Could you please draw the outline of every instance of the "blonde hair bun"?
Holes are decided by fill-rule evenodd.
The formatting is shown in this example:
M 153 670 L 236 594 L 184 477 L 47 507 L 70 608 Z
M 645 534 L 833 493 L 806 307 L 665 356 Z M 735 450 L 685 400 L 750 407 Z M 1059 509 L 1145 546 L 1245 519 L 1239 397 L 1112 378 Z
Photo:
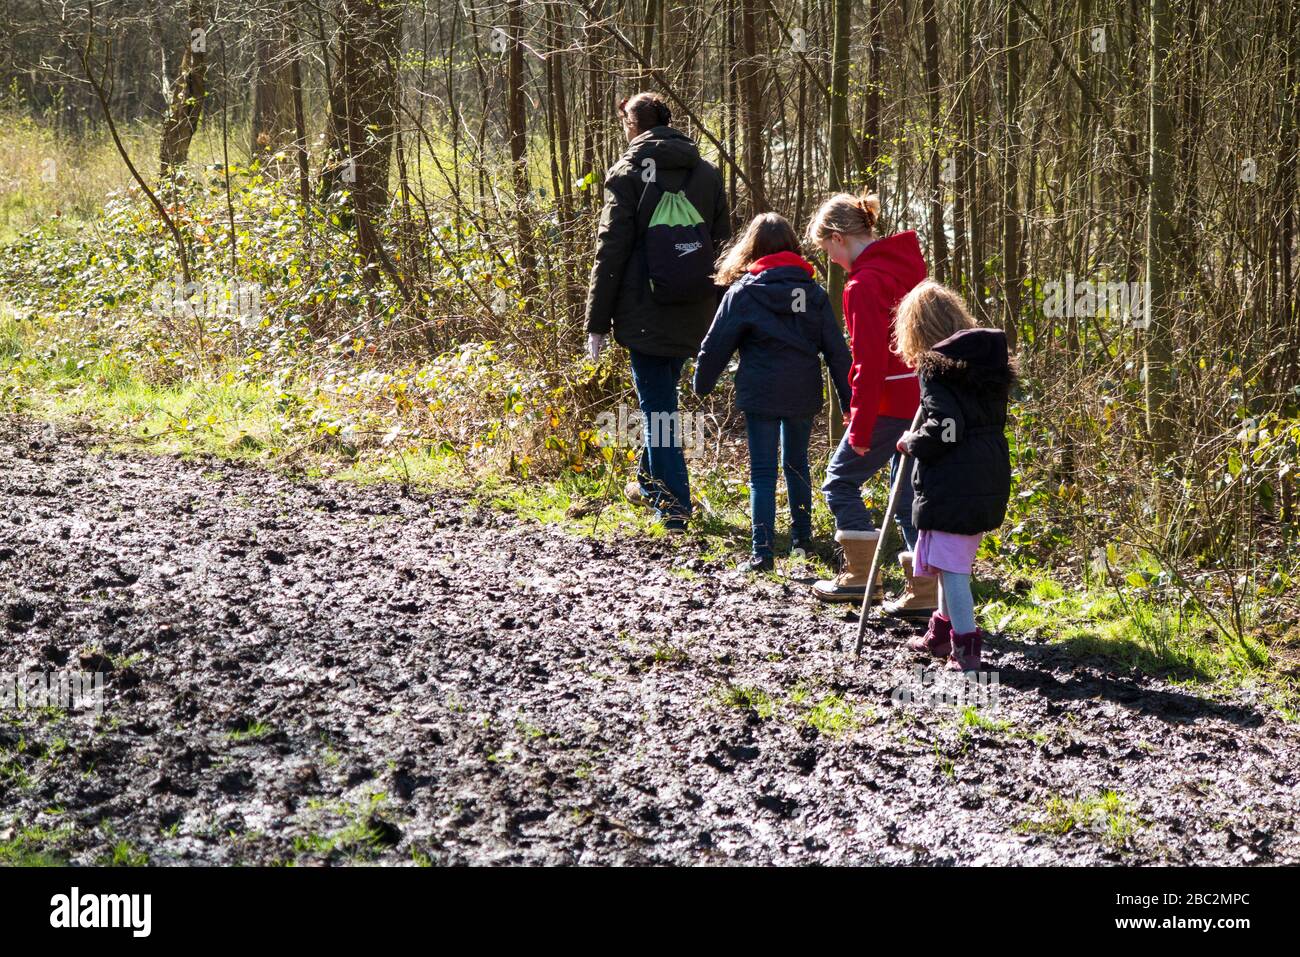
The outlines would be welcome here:
M 868 228 L 873 230 L 879 218 L 880 208 L 880 200 L 877 194 L 870 193 L 863 196 L 859 199 L 859 205 L 868 223 Z

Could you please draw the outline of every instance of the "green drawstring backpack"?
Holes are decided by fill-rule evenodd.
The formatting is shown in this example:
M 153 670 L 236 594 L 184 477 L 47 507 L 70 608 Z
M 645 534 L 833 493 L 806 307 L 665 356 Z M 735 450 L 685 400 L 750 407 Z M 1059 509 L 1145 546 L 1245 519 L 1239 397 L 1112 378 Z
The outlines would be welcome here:
M 654 184 L 660 195 L 646 230 L 643 247 L 651 297 L 655 302 L 666 305 L 700 301 L 715 294 L 712 276 L 715 266 L 713 245 L 709 228 L 685 193 L 698 165 L 688 172 L 680 189 L 674 192 L 664 191 Z

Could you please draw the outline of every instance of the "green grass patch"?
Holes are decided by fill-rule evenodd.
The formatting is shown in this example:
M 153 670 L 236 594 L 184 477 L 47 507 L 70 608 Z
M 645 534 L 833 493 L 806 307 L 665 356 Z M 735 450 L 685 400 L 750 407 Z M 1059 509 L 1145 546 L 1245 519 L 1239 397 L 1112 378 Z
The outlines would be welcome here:
M 388 796 L 383 792 L 371 792 L 354 804 L 345 801 L 329 802 L 310 800 L 300 822 L 306 831 L 293 839 L 294 851 L 299 855 L 326 857 L 340 857 L 349 861 L 360 862 L 371 860 L 391 844 L 392 827 L 383 822 L 382 815 Z
M 841 695 L 832 692 L 820 693 L 801 683 L 792 688 L 787 697 L 775 696 L 756 686 L 727 685 L 718 692 L 721 703 L 726 707 L 753 711 L 763 720 L 776 719 L 810 726 L 826 737 L 837 738 L 850 734 L 875 719 L 874 713 L 869 706 L 856 705 Z
M 48 828 L 37 826 L 24 827 L 12 832 L 10 836 L 0 839 L 0 865 L 20 867 L 41 867 L 66 866 L 69 862 L 66 845 L 73 833 L 72 825 L 65 825 L 57 828 Z
M 268 724 L 258 721 L 248 723 L 245 727 L 230 732 L 226 735 L 226 739 L 232 742 L 237 743 L 265 738 L 273 733 L 273 728 Z
M 20 738 L 19 742 L 12 748 L 0 751 L 0 779 L 8 782 L 9 786 L 21 791 L 27 791 L 34 787 L 35 781 L 24 765 L 24 760 L 23 756 L 27 750 L 25 739 Z
M 1118 792 L 1108 790 L 1099 794 L 1070 800 L 1057 795 L 1049 798 L 1041 814 L 1034 818 L 1020 823 L 1016 828 L 1024 833 L 1041 833 L 1063 835 L 1075 830 L 1085 831 L 1095 836 L 1108 846 L 1118 849 L 1130 843 L 1145 825 L 1136 815 L 1127 800 Z
M 216 370 L 172 386 L 148 381 L 115 356 L 75 351 L 50 355 L 31 355 L 26 343 L 36 335 L 29 329 L 15 332 L 13 326 L 30 320 L 0 320 L 0 407 L 55 421 L 84 420 L 125 443 L 146 446 L 151 452 L 189 454 L 205 453 L 236 460 L 260 460 L 293 447 L 299 439 L 284 431 L 285 422 L 270 384 Z
M 849 701 L 836 694 L 826 694 L 819 698 L 803 715 L 803 720 L 824 735 L 832 738 L 836 738 L 850 733 L 858 728 L 862 721 L 862 716 Z
M 1266 647 L 1248 637 L 1238 641 L 1228 640 L 1195 605 L 1179 607 L 1147 597 L 1142 589 L 1087 583 L 1071 588 L 1040 574 L 1013 590 L 989 581 L 975 583 L 980 622 L 984 629 L 1004 634 L 1013 641 L 1043 637 L 1079 658 L 1097 657 L 1178 684 L 1226 690 L 1263 683 L 1269 687 L 1269 698 L 1280 710 L 1296 708 L 1295 686 L 1272 668 Z
M 745 687 L 729 685 L 721 691 L 721 701 L 727 707 L 755 711 L 759 717 L 765 720 L 770 718 L 776 713 L 776 704 L 770 695 L 758 687 Z
M 98 862 L 103 865 L 117 867 L 147 867 L 150 862 L 147 854 L 134 848 L 126 840 L 118 840 L 113 845 L 109 852 L 101 857 Z
M 995 720 L 979 713 L 975 707 L 969 706 L 964 709 L 961 716 L 960 725 L 962 729 L 977 729 L 995 733 L 1006 733 L 1012 731 L 1012 726 L 1010 722 Z

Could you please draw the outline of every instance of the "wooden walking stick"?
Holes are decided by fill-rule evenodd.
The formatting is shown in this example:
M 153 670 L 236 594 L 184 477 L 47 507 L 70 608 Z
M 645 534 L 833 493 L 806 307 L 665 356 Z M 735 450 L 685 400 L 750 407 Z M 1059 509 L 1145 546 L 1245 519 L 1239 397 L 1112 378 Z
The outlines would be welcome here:
M 910 481 L 911 456 L 903 453 L 890 493 L 875 550 L 861 609 L 854 652 L 855 658 L 860 656 L 873 597 L 876 578 L 879 573 L 882 554 L 892 527 L 900 491 L 903 481 Z M 910 430 L 915 430 L 920 424 L 922 417 L 922 410 L 919 406 L 911 423 Z

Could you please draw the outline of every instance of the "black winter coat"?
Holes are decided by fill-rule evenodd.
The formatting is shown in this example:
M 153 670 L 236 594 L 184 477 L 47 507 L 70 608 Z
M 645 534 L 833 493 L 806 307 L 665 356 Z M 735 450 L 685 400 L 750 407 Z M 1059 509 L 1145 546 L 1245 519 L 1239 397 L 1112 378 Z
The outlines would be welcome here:
M 693 385 L 697 395 L 710 393 L 737 348 L 741 356 L 736 377 L 736 406 L 743 412 L 777 418 L 813 418 L 823 405 L 821 359 L 824 355 L 843 409 L 849 406 L 848 372 L 851 356 L 824 289 L 800 266 L 780 266 L 742 277 L 727 292 L 699 352 Z
M 615 340 L 627 348 L 654 356 L 694 358 L 719 302 L 715 294 L 696 302 L 668 305 L 657 304 L 651 297 L 643 248 L 644 237 L 661 192 L 641 180 L 645 159 L 653 159 L 659 186 L 668 191 L 679 190 L 693 168 L 686 194 L 709 228 L 716 256 L 731 235 L 730 216 L 722 177 L 716 166 L 701 159 L 698 148 L 690 138 L 670 127 L 659 125 L 633 139 L 623 157 L 609 171 L 604 185 L 605 203 L 598 228 L 596 252 L 589 287 L 586 310 L 588 333 L 608 334 L 612 326 Z
M 972 535 L 998 529 L 1003 522 L 1010 494 L 1010 457 L 1005 432 L 1008 397 L 1016 375 L 1008 357 L 1005 334 L 1000 330 L 980 328 L 959 331 L 924 354 L 917 365 L 921 393 L 922 423 L 907 436 L 906 447 L 916 461 L 913 470 L 913 523 L 917 529 Z

